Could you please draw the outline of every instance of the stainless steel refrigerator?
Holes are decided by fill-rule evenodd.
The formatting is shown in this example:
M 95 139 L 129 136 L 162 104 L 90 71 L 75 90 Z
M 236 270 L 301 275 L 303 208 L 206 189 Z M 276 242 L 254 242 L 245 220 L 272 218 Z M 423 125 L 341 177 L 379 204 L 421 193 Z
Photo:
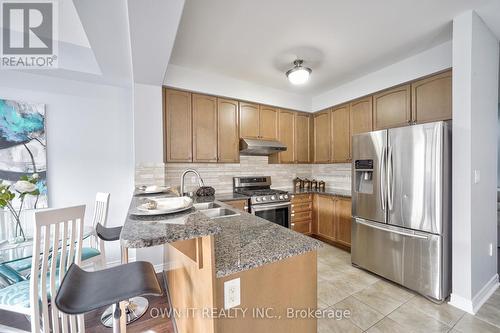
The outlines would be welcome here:
M 352 139 L 353 151 L 352 176 L 352 241 L 351 256 L 353 264 L 391 280 L 436 301 L 441 301 L 448 297 L 451 291 L 451 125 L 446 122 L 431 123 L 384 130 L 355 135 Z

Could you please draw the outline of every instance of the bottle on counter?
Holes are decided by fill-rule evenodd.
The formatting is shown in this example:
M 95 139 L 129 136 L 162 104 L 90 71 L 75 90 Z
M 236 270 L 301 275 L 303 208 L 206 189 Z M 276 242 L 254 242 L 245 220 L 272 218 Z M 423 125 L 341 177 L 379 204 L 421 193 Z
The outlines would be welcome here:
M 326 186 L 325 182 L 321 180 L 321 181 L 318 182 L 318 191 L 325 191 L 326 187 Z
M 304 183 L 303 188 L 306 190 L 310 190 L 311 188 L 311 181 L 306 178 L 303 181 L 303 185 Z
M 296 177 L 293 181 L 294 192 L 295 191 L 297 191 L 303 188 L 303 180 L 298 177 Z
M 318 188 L 318 181 L 314 179 L 311 182 L 311 190 L 316 191 Z

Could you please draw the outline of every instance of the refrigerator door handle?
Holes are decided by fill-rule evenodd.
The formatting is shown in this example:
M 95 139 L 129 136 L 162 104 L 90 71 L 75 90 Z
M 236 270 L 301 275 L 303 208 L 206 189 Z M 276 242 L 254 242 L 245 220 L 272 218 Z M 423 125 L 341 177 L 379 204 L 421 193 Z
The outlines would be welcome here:
M 415 234 L 387 228 L 387 227 L 375 225 L 374 223 L 370 223 L 370 222 L 363 219 L 356 218 L 355 221 L 360 224 L 373 228 L 384 231 L 397 234 L 408 237 L 415 238 L 424 239 L 428 239 L 428 237 L 423 235 Z
M 388 196 L 388 207 L 389 211 L 392 211 L 393 207 L 393 161 L 392 146 L 388 146 L 387 176 L 387 184 L 388 190 L 387 188 Z
M 385 145 L 382 149 L 382 157 L 380 163 L 380 184 L 379 186 L 380 190 L 381 208 L 384 212 L 386 209 L 386 199 L 385 195 L 386 191 L 385 184 L 386 186 L 386 178 L 385 180 L 386 173 L 385 169 L 386 169 L 386 149 Z

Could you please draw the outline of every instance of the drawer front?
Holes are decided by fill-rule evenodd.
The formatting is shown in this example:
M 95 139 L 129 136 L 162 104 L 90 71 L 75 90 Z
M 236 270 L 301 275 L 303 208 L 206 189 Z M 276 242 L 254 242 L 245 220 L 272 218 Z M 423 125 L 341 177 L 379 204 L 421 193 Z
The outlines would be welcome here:
M 312 220 L 312 211 L 305 211 L 303 212 L 296 212 L 291 214 L 292 216 L 291 220 L 293 221 L 291 222 L 307 220 Z
M 292 204 L 306 202 L 311 202 L 312 200 L 312 194 L 293 194 L 292 197 Z
M 300 203 L 293 203 L 291 206 L 292 213 L 299 212 L 307 211 L 311 211 L 312 209 L 312 202 L 302 202 Z
M 300 233 L 307 234 L 311 233 L 311 229 L 312 221 L 310 220 L 305 220 L 307 221 L 292 222 L 292 230 L 293 230 Z

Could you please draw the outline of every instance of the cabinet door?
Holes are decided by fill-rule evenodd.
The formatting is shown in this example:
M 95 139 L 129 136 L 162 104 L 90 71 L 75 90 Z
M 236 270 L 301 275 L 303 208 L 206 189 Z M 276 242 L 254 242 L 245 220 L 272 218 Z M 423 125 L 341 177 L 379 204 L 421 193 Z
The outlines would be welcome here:
M 330 162 L 331 143 L 330 118 L 330 110 L 318 113 L 314 115 L 314 163 L 325 163 Z
M 218 123 L 217 118 L 217 98 L 212 96 L 193 94 L 192 97 L 193 123 L 193 162 L 217 162 L 217 127 Z
M 279 112 L 279 141 L 287 146 L 287 150 L 283 152 L 279 153 L 279 159 L 280 163 L 294 163 L 294 112 L 281 110 Z
M 375 130 L 398 127 L 407 125 L 411 123 L 410 94 L 410 85 L 405 85 L 387 90 L 373 96 L 374 118 L 374 126 Z
M 413 120 L 418 123 L 421 123 L 452 119 L 452 71 L 449 71 L 412 83 L 412 106 Z
M 352 135 L 368 132 L 372 131 L 373 127 L 372 126 L 372 96 L 370 96 L 350 103 L 351 113 L 351 131 Z
M 260 121 L 259 119 L 260 124 L 259 126 L 260 130 L 260 138 L 268 140 L 278 140 L 278 110 L 274 108 L 260 105 Z
M 336 198 L 335 203 L 335 221 L 336 237 L 336 241 L 342 245 L 351 246 L 351 219 L 352 221 L 351 212 L 351 200 L 346 198 Z
M 259 130 L 259 117 L 260 119 L 259 105 L 255 104 L 240 102 L 240 137 L 245 138 L 252 138 L 256 139 L 260 137 Z
M 350 108 L 348 104 L 343 106 L 336 108 L 332 110 L 331 118 L 332 140 L 332 162 L 350 162 L 350 142 L 351 138 L 350 131 Z
M 238 123 L 239 125 L 238 116 L 238 101 L 218 98 L 218 105 L 218 162 L 227 163 L 239 163 L 239 136 Z
M 321 236 L 331 240 L 335 240 L 336 233 L 335 229 L 334 212 L 334 197 L 331 196 L 317 195 L 315 197 L 315 210 L 314 214 L 315 222 L 317 230 L 317 234 Z
M 310 116 L 306 114 L 296 113 L 295 116 L 295 161 L 298 163 L 310 163 L 310 137 L 311 139 L 310 130 Z
M 165 149 L 165 158 L 166 162 L 192 162 L 192 121 L 191 98 L 191 93 L 167 89 L 165 90 L 164 115 L 165 141 L 164 145 Z

